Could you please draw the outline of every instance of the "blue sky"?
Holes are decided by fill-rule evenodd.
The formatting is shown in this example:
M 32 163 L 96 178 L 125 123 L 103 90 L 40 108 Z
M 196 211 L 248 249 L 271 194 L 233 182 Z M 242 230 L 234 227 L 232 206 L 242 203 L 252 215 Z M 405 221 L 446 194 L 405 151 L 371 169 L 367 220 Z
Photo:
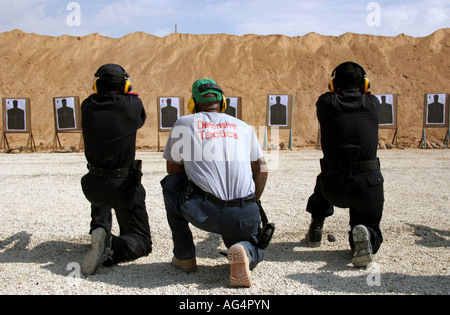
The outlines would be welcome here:
M 67 35 L 82 36 L 94 33 L 116 38 L 139 31 L 162 37 L 174 32 L 176 23 L 179 33 L 203 34 L 225 33 L 237 35 L 254 34 L 281 34 L 289 36 L 301 36 L 310 32 L 338 36 L 347 32 L 376 35 L 393 36 L 403 33 L 412 36 L 420 37 L 429 35 L 438 29 L 450 27 L 450 0 L 416 0 L 402 1 L 398 0 L 378 1 L 363 0 L 337 1 L 313 0 L 137 0 L 81 0 L 77 1 L 63 0 L 0 0 L 0 32 L 20 29 L 26 32 L 54 36 Z

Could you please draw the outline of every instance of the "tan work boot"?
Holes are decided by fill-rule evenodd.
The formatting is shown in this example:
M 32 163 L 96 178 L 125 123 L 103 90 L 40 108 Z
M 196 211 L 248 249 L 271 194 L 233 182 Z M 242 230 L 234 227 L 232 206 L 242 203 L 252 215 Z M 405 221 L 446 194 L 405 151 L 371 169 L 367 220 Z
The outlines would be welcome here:
M 198 270 L 197 264 L 196 262 L 196 258 L 194 258 L 186 260 L 180 260 L 175 257 L 173 257 L 172 260 L 171 265 L 180 270 L 186 272 L 194 272 Z
M 230 274 L 230 285 L 233 287 L 251 287 L 251 272 L 249 268 L 249 259 L 246 252 L 244 247 L 239 244 L 235 244 L 229 248 L 227 256 L 231 267 Z

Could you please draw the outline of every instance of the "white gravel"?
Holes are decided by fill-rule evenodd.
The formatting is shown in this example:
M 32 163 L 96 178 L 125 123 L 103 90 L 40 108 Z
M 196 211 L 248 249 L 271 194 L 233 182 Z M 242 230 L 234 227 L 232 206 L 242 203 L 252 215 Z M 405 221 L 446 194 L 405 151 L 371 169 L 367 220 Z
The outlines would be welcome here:
M 226 258 L 218 254 L 225 249 L 220 237 L 192 228 L 197 245 L 199 272 L 187 274 L 178 271 L 169 265 L 172 255 L 172 242 L 166 218 L 159 181 L 165 176 L 165 162 L 158 152 L 138 152 L 137 157 L 143 160 L 144 174 L 143 183 L 147 191 L 147 203 L 154 244 L 153 254 L 135 261 L 110 268 L 100 267 L 96 275 L 79 277 L 79 264 L 89 247 L 90 206 L 81 192 L 80 179 L 87 172 L 84 154 L 61 154 L 43 153 L 21 154 L 0 154 L 0 294 L 150 294 L 231 295 L 364 294 L 450 294 L 450 201 L 450 150 L 425 150 L 415 149 L 378 151 L 385 180 L 385 207 L 382 225 L 385 241 L 375 258 L 375 262 L 368 270 L 351 267 L 351 254 L 347 240 L 349 218 L 347 209 L 337 209 L 334 216 L 326 220 L 324 240 L 320 248 L 307 248 L 304 238 L 310 219 L 305 210 L 306 202 L 313 190 L 322 152 L 311 149 L 302 149 L 294 152 L 284 151 L 271 153 L 267 157 L 273 163 L 262 201 L 270 220 L 275 222 L 277 229 L 272 243 L 266 250 L 266 259 L 253 271 L 253 286 L 248 289 L 229 288 L 229 268 Z M 333 234 L 338 241 L 331 243 L 326 240 L 326 234 Z M 118 232 L 116 221 L 114 232 Z

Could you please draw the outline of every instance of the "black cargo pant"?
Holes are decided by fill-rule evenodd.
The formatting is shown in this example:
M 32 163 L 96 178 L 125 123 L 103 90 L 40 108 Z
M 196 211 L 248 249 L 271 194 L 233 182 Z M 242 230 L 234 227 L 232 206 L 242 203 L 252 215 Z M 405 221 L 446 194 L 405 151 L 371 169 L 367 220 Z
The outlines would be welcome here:
M 367 172 L 358 172 L 352 173 L 347 170 L 326 168 L 322 164 L 322 171 L 317 177 L 314 192 L 310 197 L 307 204 L 307 212 L 311 213 L 312 218 L 322 220 L 334 214 L 334 206 L 342 208 L 349 208 L 350 216 L 350 224 L 351 230 L 357 225 L 361 224 L 367 227 L 370 233 L 373 253 L 377 252 L 383 240 L 382 233 L 380 229 L 380 223 L 382 216 L 384 201 L 384 197 L 383 184 L 384 180 L 380 170 L 376 170 Z M 354 245 L 352 236 L 350 230 L 349 235 L 349 242 L 352 249 Z
M 90 233 L 97 228 L 101 227 L 110 233 L 112 226 L 112 209 L 114 209 L 120 229 L 120 237 L 112 236 L 113 264 L 134 260 L 140 257 L 147 256 L 152 250 L 152 243 L 148 216 L 145 203 L 146 192 L 142 184 L 138 183 L 133 184 L 134 180 L 130 178 L 104 178 L 90 174 L 86 174 L 81 181 L 83 191 L 86 197 L 91 203 L 91 214 Z

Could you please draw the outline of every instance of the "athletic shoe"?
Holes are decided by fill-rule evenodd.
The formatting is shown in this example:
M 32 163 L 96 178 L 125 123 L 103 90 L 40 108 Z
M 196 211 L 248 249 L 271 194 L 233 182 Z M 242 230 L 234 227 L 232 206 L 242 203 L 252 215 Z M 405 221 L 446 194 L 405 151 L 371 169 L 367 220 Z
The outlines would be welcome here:
M 324 220 L 312 219 L 312 220 L 310 224 L 308 232 L 305 237 L 310 247 L 319 247 L 321 244 L 323 228 Z
M 106 232 L 103 228 L 96 228 L 91 235 L 91 248 L 89 252 L 85 256 L 81 266 L 81 272 L 85 275 L 91 275 L 95 273 L 100 264 L 112 255 L 111 247 L 111 243 L 112 239 L 110 234 Z
M 372 262 L 373 258 L 372 246 L 370 240 L 370 234 L 367 228 L 363 225 L 358 225 L 353 228 L 352 233 L 354 243 L 353 256 L 352 263 L 354 267 L 366 267 Z
M 230 285 L 233 287 L 251 287 L 251 272 L 249 268 L 249 259 L 246 252 L 245 248 L 239 244 L 235 244 L 229 248 L 227 256 L 231 267 L 230 274 Z
M 180 260 L 174 257 L 172 259 L 171 265 L 182 271 L 187 272 L 194 272 L 198 270 L 198 267 L 196 263 L 196 258 L 194 258 L 186 260 Z

